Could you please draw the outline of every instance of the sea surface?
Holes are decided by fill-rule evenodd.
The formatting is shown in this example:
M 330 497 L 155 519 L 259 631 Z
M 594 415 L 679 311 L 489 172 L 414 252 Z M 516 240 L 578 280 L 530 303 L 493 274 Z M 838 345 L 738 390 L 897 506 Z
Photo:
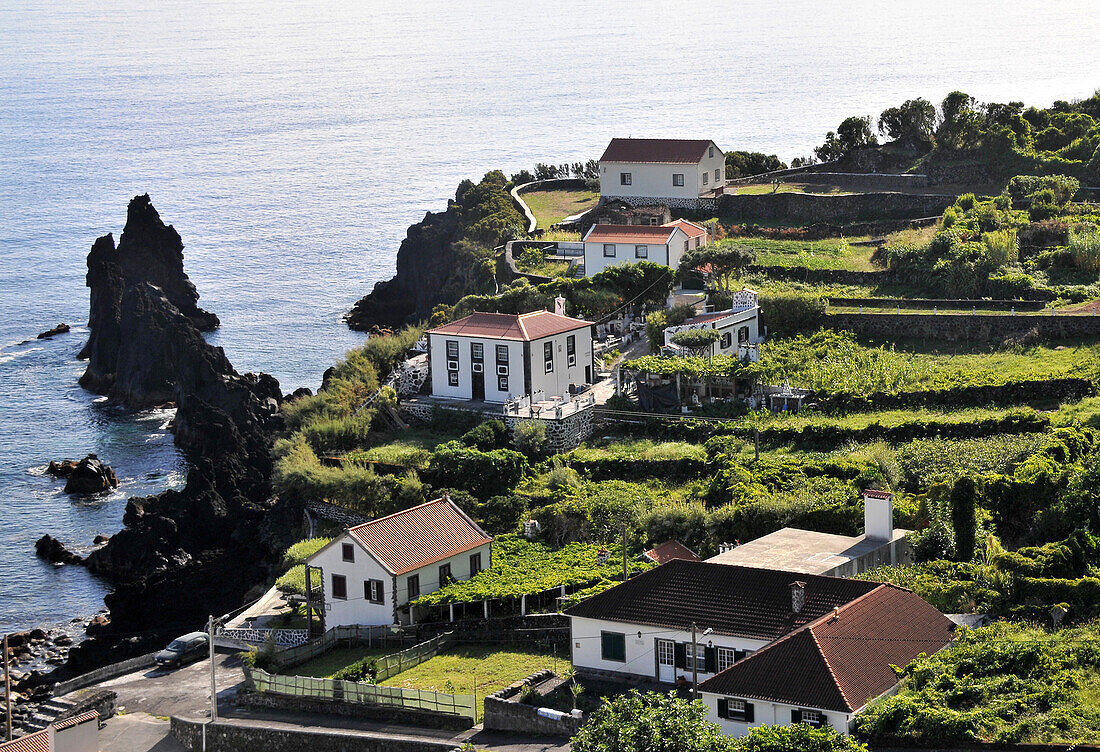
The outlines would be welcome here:
M 510 173 L 542 161 L 558 163 L 596 159 L 612 136 L 706 137 L 725 147 L 776 153 L 785 160 L 809 153 L 846 115 L 875 113 L 918 95 L 937 101 L 956 88 L 982 99 L 1037 104 L 1090 95 L 1100 84 L 1100 17 L 1094 0 L 901 3 L 876 0 L 495 1 L 327 2 L 160 0 L 154 3 L 2 0 L 0 4 L 0 632 L 92 614 L 101 607 L 106 585 L 77 567 L 51 567 L 33 558 L 33 541 L 49 532 L 79 550 L 120 527 L 126 498 L 181 485 L 187 472 L 164 427 L 170 414 L 120 412 L 78 387 L 78 352 L 86 337 L 85 256 L 95 237 L 122 229 L 128 199 L 144 192 L 184 239 L 186 270 L 223 327 L 211 336 L 239 370 L 272 372 L 286 390 L 318 385 L 323 369 L 364 338 L 343 326 L 340 316 L 376 282 L 392 275 L 404 230 L 430 210 L 442 210 L 459 181 L 498 167 Z M 123 484 L 102 499 L 72 499 L 43 470 L 49 459 L 80 458 L 92 451 L 114 467 Z M 51 340 L 24 342 L 63 320 L 75 331 Z

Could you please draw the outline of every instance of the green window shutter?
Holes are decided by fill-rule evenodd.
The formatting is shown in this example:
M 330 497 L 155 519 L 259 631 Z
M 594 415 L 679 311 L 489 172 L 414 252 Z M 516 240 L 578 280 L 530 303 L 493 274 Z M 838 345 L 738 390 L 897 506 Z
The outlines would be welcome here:
M 801 722 L 802 718 L 802 713 L 800 709 L 792 709 L 791 714 L 792 724 L 796 724 Z
M 717 713 L 720 718 L 729 718 L 728 705 L 728 700 L 724 698 L 719 698 L 717 701 Z
M 625 635 L 620 633 L 606 632 L 601 632 L 601 644 L 602 658 L 606 660 L 620 662 L 625 662 Z
M 750 723 L 754 722 L 754 704 L 746 702 L 745 705 L 745 722 Z
M 706 647 L 704 651 L 705 661 L 705 671 L 712 674 L 717 673 L 717 650 L 713 647 Z
M 686 668 L 686 649 L 684 643 L 674 643 L 674 666 L 681 669 Z

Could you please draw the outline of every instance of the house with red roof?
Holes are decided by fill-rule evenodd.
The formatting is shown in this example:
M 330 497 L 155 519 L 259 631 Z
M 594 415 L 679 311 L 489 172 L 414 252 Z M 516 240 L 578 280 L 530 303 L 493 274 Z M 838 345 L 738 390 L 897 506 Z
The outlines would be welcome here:
M 408 604 L 421 596 L 435 591 L 452 581 L 466 579 L 491 566 L 491 537 L 445 494 L 439 499 L 349 528 L 312 556 L 307 563 L 322 570 L 326 627 L 341 625 L 379 625 L 408 623 L 413 619 Z
M 758 346 L 764 340 L 760 317 L 757 291 L 746 288 L 732 294 L 730 307 L 724 310 L 701 313 L 679 325 L 667 327 L 664 331 L 664 344 L 666 348 L 674 348 L 672 337 L 679 332 L 697 329 L 711 329 L 719 332 L 720 338 L 710 346 L 710 355 L 732 355 L 743 361 L 756 362 L 759 358 Z
M 519 315 L 482 312 L 476 312 L 458 320 L 426 331 L 432 396 L 451 399 L 504 403 L 516 398 L 531 396 L 533 402 L 553 397 L 574 394 L 581 386 L 593 383 L 596 372 L 593 357 L 593 323 L 564 315 L 564 300 L 559 297 L 556 312 L 536 311 Z
M 593 276 L 611 266 L 647 261 L 678 269 L 682 255 L 689 250 L 706 246 L 710 240 L 706 229 L 700 225 L 681 219 L 660 225 L 636 225 L 594 224 L 583 237 L 584 253 L 584 271 L 586 276 Z
M 0 744 L 0 752 L 98 752 L 99 712 L 92 710 L 73 717 L 52 723 L 45 728 Z
M 599 160 L 602 197 L 617 198 L 635 204 L 665 204 L 675 208 L 695 208 L 701 198 L 712 198 L 722 193 L 725 185 L 725 153 L 711 140 L 687 139 L 613 138 Z
M 674 559 L 569 608 L 572 663 L 579 674 L 595 678 L 667 684 L 697 680 L 700 697 L 726 733 L 737 737 L 756 725 L 804 722 L 831 726 L 846 734 L 852 726 L 854 716 L 871 700 L 893 689 L 898 680 L 890 665 L 904 665 L 922 653 L 934 653 L 952 642 L 954 623 L 913 592 L 888 584 L 786 571 Z

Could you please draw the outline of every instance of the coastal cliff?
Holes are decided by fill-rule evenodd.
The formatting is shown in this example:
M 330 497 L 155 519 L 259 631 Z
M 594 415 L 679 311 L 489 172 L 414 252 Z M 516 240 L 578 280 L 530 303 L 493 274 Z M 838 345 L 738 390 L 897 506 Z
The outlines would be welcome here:
M 467 179 L 458 187 L 455 198 L 442 213 L 428 212 L 422 221 L 410 227 L 397 255 L 397 273 L 392 279 L 377 283 L 371 293 L 358 301 L 345 318 L 350 328 L 364 331 L 376 327 L 393 328 L 427 319 L 437 304 L 453 304 L 466 294 L 495 292 L 494 248 L 506 240 L 520 236 L 527 223 L 507 193 L 509 183 L 501 171 L 490 171 L 477 185 Z
M 126 223 L 117 247 L 111 234 L 97 238 L 88 257 L 87 285 L 90 289 L 89 338 L 79 357 L 88 359 L 88 366 L 79 383 L 86 388 L 134 408 L 148 407 L 166 401 L 164 395 L 172 390 L 169 380 L 170 368 L 163 373 L 146 373 L 145 390 L 131 376 L 129 383 L 121 386 L 116 383 L 119 373 L 128 374 L 138 344 L 129 340 L 123 326 L 128 319 L 123 310 L 131 287 L 145 283 L 158 287 L 170 304 L 198 330 L 209 331 L 220 325 L 217 316 L 198 307 L 198 292 L 183 270 L 183 243 L 175 229 L 162 221 L 147 193 L 130 200 Z M 130 362 L 119 362 L 124 358 L 130 358 Z

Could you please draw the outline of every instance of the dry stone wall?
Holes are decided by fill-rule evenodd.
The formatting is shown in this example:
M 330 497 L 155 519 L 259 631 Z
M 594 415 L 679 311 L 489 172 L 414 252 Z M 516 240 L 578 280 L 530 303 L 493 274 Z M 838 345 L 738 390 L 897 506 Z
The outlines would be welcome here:
M 940 215 L 956 198 L 949 195 L 915 195 L 896 193 L 877 192 L 848 195 L 820 195 L 793 193 L 723 195 L 717 202 L 718 213 L 738 221 L 779 221 L 792 224 L 843 223 L 874 221 L 886 219 L 910 219 Z
M 823 325 L 830 328 L 851 331 L 859 335 L 876 338 L 896 338 L 931 339 L 950 342 L 979 342 L 996 341 L 1033 332 L 1042 340 L 1100 337 L 1100 316 L 1078 315 L 1047 315 L 961 314 L 941 315 L 901 313 L 874 314 L 866 313 L 829 313 L 823 318 Z

